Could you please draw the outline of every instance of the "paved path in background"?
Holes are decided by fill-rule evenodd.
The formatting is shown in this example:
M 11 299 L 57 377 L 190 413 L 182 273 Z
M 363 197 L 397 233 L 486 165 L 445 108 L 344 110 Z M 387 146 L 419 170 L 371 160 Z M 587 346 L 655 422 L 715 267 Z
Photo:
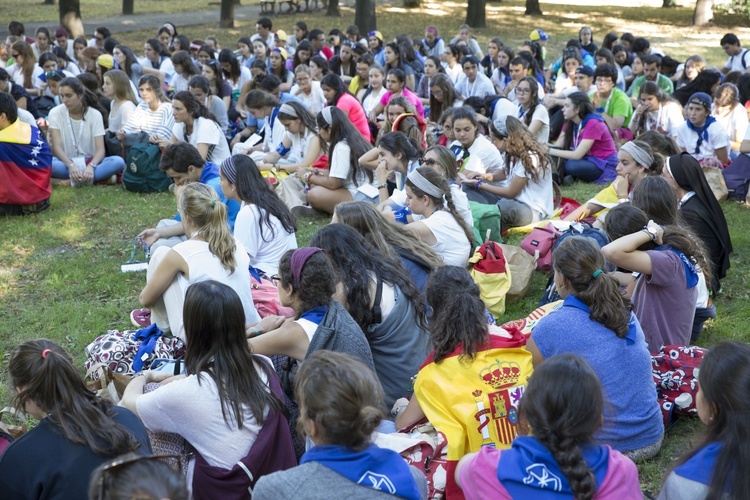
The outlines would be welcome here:
M 119 33 L 151 29 L 155 31 L 168 21 L 176 25 L 178 29 L 183 26 L 199 25 L 214 22 L 219 23 L 219 5 L 207 10 L 175 13 L 147 14 L 137 14 L 130 16 L 118 16 L 102 18 L 83 19 L 85 33 L 87 37 L 92 37 L 96 26 L 107 26 L 112 33 Z M 248 21 L 257 20 L 260 16 L 260 5 L 256 4 L 235 6 L 235 21 Z M 33 36 L 37 28 L 41 26 L 47 27 L 52 33 L 59 25 L 57 21 L 24 23 L 25 31 L 28 36 Z M 7 27 L 9 19 L 3 21 L 0 27 L 0 38 L 4 39 L 8 36 Z M 273 15 L 271 20 L 282 19 L 286 16 Z M 117 6 L 117 10 L 121 9 L 121 2 L 113 1 Z

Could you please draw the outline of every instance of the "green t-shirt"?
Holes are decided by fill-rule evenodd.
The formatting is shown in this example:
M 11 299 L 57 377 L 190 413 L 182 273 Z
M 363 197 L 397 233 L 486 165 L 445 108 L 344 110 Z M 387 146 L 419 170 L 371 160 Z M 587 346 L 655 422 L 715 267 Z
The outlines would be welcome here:
M 622 126 L 628 128 L 634 110 L 629 97 L 624 92 L 614 87 L 607 102 L 600 103 L 601 108 L 597 108 L 597 113 L 606 113 L 613 118 L 615 117 L 622 116 L 625 118 Z
M 674 87 L 673 83 L 670 78 L 660 73 L 659 72 L 657 80 L 657 84 L 662 90 L 665 94 L 670 95 L 674 92 Z M 645 74 L 635 79 L 630 89 L 630 96 L 637 99 L 639 95 L 640 88 L 646 80 L 645 79 Z

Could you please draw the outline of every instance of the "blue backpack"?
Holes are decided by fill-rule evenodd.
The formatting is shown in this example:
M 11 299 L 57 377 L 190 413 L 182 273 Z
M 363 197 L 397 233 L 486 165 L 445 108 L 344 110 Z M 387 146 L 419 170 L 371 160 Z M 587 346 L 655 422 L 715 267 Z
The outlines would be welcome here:
M 729 198 L 745 201 L 748 194 L 748 188 L 750 184 L 750 158 L 745 154 L 740 154 L 722 173 L 724 177 L 728 193 Z

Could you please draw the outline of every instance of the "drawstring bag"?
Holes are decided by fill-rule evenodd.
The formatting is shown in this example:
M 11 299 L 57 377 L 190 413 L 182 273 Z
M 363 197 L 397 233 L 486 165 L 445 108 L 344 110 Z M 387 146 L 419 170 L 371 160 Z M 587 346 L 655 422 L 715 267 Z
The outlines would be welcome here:
M 507 263 L 501 245 L 493 241 L 489 241 L 480 246 L 469 261 L 471 267 L 469 272 L 473 279 L 480 289 L 480 296 L 489 312 L 497 319 L 501 317 L 505 311 L 506 296 L 511 286 L 511 280 L 510 267 Z
M 552 250 L 561 233 L 555 227 L 551 222 L 545 227 L 536 227 L 531 232 L 521 243 L 521 248 L 537 259 L 536 266 L 537 270 L 547 273 L 551 271 L 552 267 L 551 263 L 552 255 Z

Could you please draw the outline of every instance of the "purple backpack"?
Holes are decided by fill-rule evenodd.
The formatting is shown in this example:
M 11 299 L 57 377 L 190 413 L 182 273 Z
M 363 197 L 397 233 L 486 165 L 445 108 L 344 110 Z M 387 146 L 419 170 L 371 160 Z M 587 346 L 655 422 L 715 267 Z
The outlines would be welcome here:
M 252 498 L 252 489 L 260 477 L 275 472 L 295 467 L 297 463 L 287 417 L 279 410 L 271 408 L 257 437 L 246 457 L 238 462 L 229 470 L 209 465 L 196 449 L 193 483 L 193 498 L 197 500 L 219 498 L 223 500 L 248 499 Z M 272 394 L 284 402 L 284 395 L 276 373 L 270 370 L 266 370 Z

